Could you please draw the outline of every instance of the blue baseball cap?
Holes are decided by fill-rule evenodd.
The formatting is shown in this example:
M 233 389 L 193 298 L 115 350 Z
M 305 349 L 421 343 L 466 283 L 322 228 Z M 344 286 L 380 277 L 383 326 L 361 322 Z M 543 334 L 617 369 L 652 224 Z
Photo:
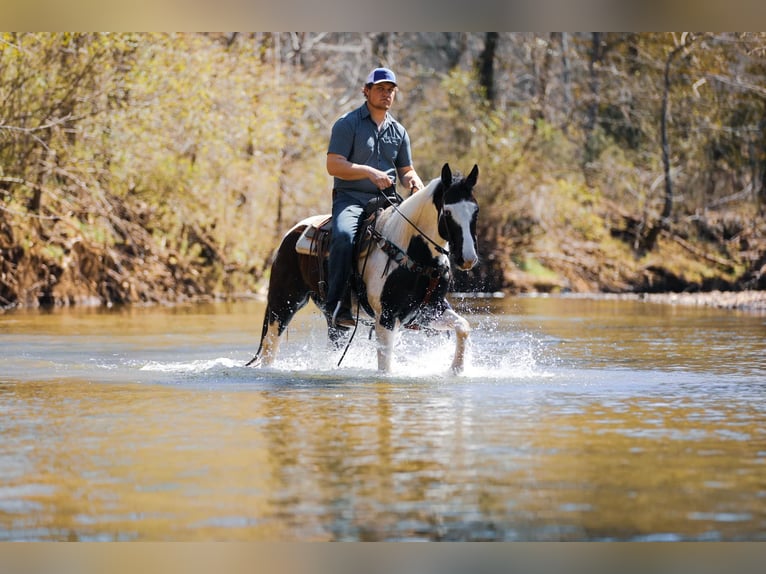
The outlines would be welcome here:
M 367 78 L 366 84 L 376 84 L 384 82 L 390 82 L 397 86 L 396 78 L 395 74 L 391 70 L 387 68 L 374 68 L 370 73 Z

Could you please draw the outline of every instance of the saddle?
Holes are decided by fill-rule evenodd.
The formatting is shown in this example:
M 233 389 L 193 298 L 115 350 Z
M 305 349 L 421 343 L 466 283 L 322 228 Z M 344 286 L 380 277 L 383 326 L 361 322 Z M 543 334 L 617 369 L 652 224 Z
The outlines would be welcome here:
M 322 299 L 326 298 L 327 281 L 326 277 L 332 233 L 332 215 L 325 214 L 311 217 L 304 220 L 306 227 L 297 240 L 295 247 L 297 253 L 311 257 L 314 261 L 315 269 L 318 277 L 319 295 Z M 386 197 L 377 197 L 370 200 L 366 205 L 360 217 L 354 244 L 354 250 L 353 254 L 355 260 L 366 256 L 372 244 L 376 222 L 379 216 L 390 203 Z M 354 265 L 351 280 L 352 288 L 358 295 L 362 304 L 368 313 L 373 314 L 366 299 L 366 286 Z M 391 202 L 398 202 L 394 198 Z
M 354 259 L 357 260 L 366 256 L 373 243 L 377 243 L 389 257 L 391 261 L 422 274 L 427 274 L 431 279 L 431 290 L 435 287 L 443 271 L 438 269 L 436 275 L 432 269 L 425 269 L 413 261 L 407 259 L 406 254 L 384 239 L 375 228 L 379 217 L 391 203 L 397 204 L 401 202 L 401 198 L 376 197 L 368 202 L 360 217 L 354 244 Z M 332 215 L 324 214 L 310 217 L 304 220 L 306 227 L 297 240 L 295 247 L 296 253 L 312 257 L 318 277 L 319 294 L 322 299 L 326 298 L 326 277 L 332 233 Z M 352 288 L 356 293 L 360 303 L 368 314 L 374 314 L 367 300 L 366 285 L 354 266 L 351 280 Z M 403 327 L 417 331 L 422 328 L 415 319 Z
M 301 234 L 297 240 L 295 248 L 297 253 L 312 256 L 317 256 L 323 259 L 329 256 L 329 247 L 332 230 L 332 216 L 327 214 L 310 217 L 305 220 L 307 227 Z
M 332 229 L 332 215 L 324 214 L 310 217 L 303 221 L 308 225 L 298 238 L 295 248 L 297 253 L 317 257 L 321 260 L 328 258 Z M 361 215 L 355 240 L 355 247 L 354 256 L 359 257 L 365 255 L 370 244 L 371 233 L 369 232 L 370 228 L 374 229 L 378 217 L 385 207 L 390 206 L 389 199 L 382 197 L 375 197 L 367 203 Z M 390 199 L 391 202 L 398 203 L 397 199 Z

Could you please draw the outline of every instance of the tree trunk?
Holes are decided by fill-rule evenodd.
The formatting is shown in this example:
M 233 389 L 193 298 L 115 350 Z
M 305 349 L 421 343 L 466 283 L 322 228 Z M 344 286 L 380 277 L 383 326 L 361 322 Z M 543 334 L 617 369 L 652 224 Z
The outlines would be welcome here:
M 663 208 L 661 215 L 662 220 L 668 219 L 672 212 L 673 194 L 673 187 L 671 174 L 670 157 L 668 134 L 668 124 L 670 81 L 670 70 L 672 61 L 682 48 L 682 46 L 677 46 L 670 54 L 666 62 L 664 72 L 664 81 L 661 114 L 661 126 L 660 124 L 662 157 L 664 177 L 665 196 Z
M 537 126 L 539 121 L 547 119 L 545 111 L 550 68 L 552 63 L 552 46 L 555 39 L 555 33 L 551 33 L 548 40 L 545 44 L 545 52 L 543 56 L 542 65 L 538 68 L 536 58 L 534 63 L 536 80 L 536 92 L 532 107 L 530 114 L 532 121 L 532 128 L 533 132 L 537 132 Z
M 385 66 L 390 65 L 389 63 L 391 38 L 392 33 L 384 32 L 374 36 L 372 46 L 372 54 L 374 59 L 377 63 L 377 65 Z
M 673 61 L 679 53 L 688 46 L 686 34 L 684 35 L 680 44 L 671 51 L 665 63 L 663 92 L 660 123 L 662 159 L 663 165 L 665 197 L 659 221 L 651 225 L 643 242 L 642 250 L 649 251 L 654 249 L 660 230 L 668 228 L 673 206 L 674 195 L 670 161 L 670 149 L 668 133 L 669 96 L 671 84 L 670 72 Z
M 448 71 L 458 67 L 467 49 L 467 37 L 468 33 L 464 32 L 447 32 L 443 34 L 445 35 L 446 45 L 444 49 L 447 57 L 447 65 Z
M 763 117 L 759 123 L 760 141 L 757 146 L 758 152 L 758 157 L 756 158 L 757 174 L 754 180 L 754 192 L 760 215 L 766 213 L 766 117 Z
M 560 40 L 562 64 L 562 76 L 564 107 L 564 115 L 565 119 L 562 128 L 565 134 L 567 132 L 568 124 L 571 111 L 572 100 L 571 79 L 571 71 L 568 52 L 569 48 L 568 45 L 569 41 L 567 31 L 560 33 Z
M 495 32 L 487 32 L 485 36 L 485 41 L 484 48 L 479 56 L 477 64 L 479 75 L 479 83 L 484 90 L 485 97 L 490 106 L 494 105 L 495 101 L 494 63 L 499 37 L 499 33 Z
M 600 78 L 599 67 L 603 57 L 602 46 L 602 34 L 595 31 L 592 35 L 590 58 L 589 63 L 589 77 L 590 99 L 587 110 L 587 117 L 585 127 L 585 142 L 584 167 L 586 167 L 595 160 L 598 154 L 595 138 L 595 129 L 597 122 L 600 97 Z

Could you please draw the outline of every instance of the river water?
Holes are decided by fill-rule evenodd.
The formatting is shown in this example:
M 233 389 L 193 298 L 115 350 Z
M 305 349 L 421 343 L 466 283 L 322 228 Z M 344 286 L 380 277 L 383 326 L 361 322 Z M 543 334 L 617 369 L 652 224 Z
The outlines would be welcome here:
M 263 310 L 262 302 L 102 310 L 17 311 L 0 315 L 0 540 L 309 541 L 504 540 L 508 541 L 609 540 L 766 540 L 766 315 L 625 301 L 603 301 L 569 298 L 491 298 L 453 301 L 474 327 L 467 369 L 461 376 L 446 375 L 454 338 L 407 332 L 401 337 L 393 374 L 378 375 L 373 344 L 361 328 L 339 368 L 339 353 L 328 350 L 321 317 L 311 308 L 297 314 L 275 366 L 265 369 L 244 368 L 257 346 Z

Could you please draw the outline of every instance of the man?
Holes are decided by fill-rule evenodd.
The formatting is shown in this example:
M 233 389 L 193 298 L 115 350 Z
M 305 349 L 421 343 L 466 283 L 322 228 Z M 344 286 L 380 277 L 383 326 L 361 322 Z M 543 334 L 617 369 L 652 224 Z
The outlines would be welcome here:
M 388 68 L 376 68 L 370 72 L 363 88 L 365 103 L 355 110 L 344 115 L 333 126 L 327 154 L 327 171 L 334 179 L 332 212 L 333 225 L 329 259 L 329 279 L 327 309 L 332 311 L 333 326 L 351 327 L 356 323 L 345 303 L 352 267 L 353 244 L 360 214 L 368 201 L 396 184 L 398 177 L 405 188 L 414 192 L 423 188 L 423 184 L 412 165 L 410 141 L 406 129 L 389 114 L 398 88 L 394 73 Z

